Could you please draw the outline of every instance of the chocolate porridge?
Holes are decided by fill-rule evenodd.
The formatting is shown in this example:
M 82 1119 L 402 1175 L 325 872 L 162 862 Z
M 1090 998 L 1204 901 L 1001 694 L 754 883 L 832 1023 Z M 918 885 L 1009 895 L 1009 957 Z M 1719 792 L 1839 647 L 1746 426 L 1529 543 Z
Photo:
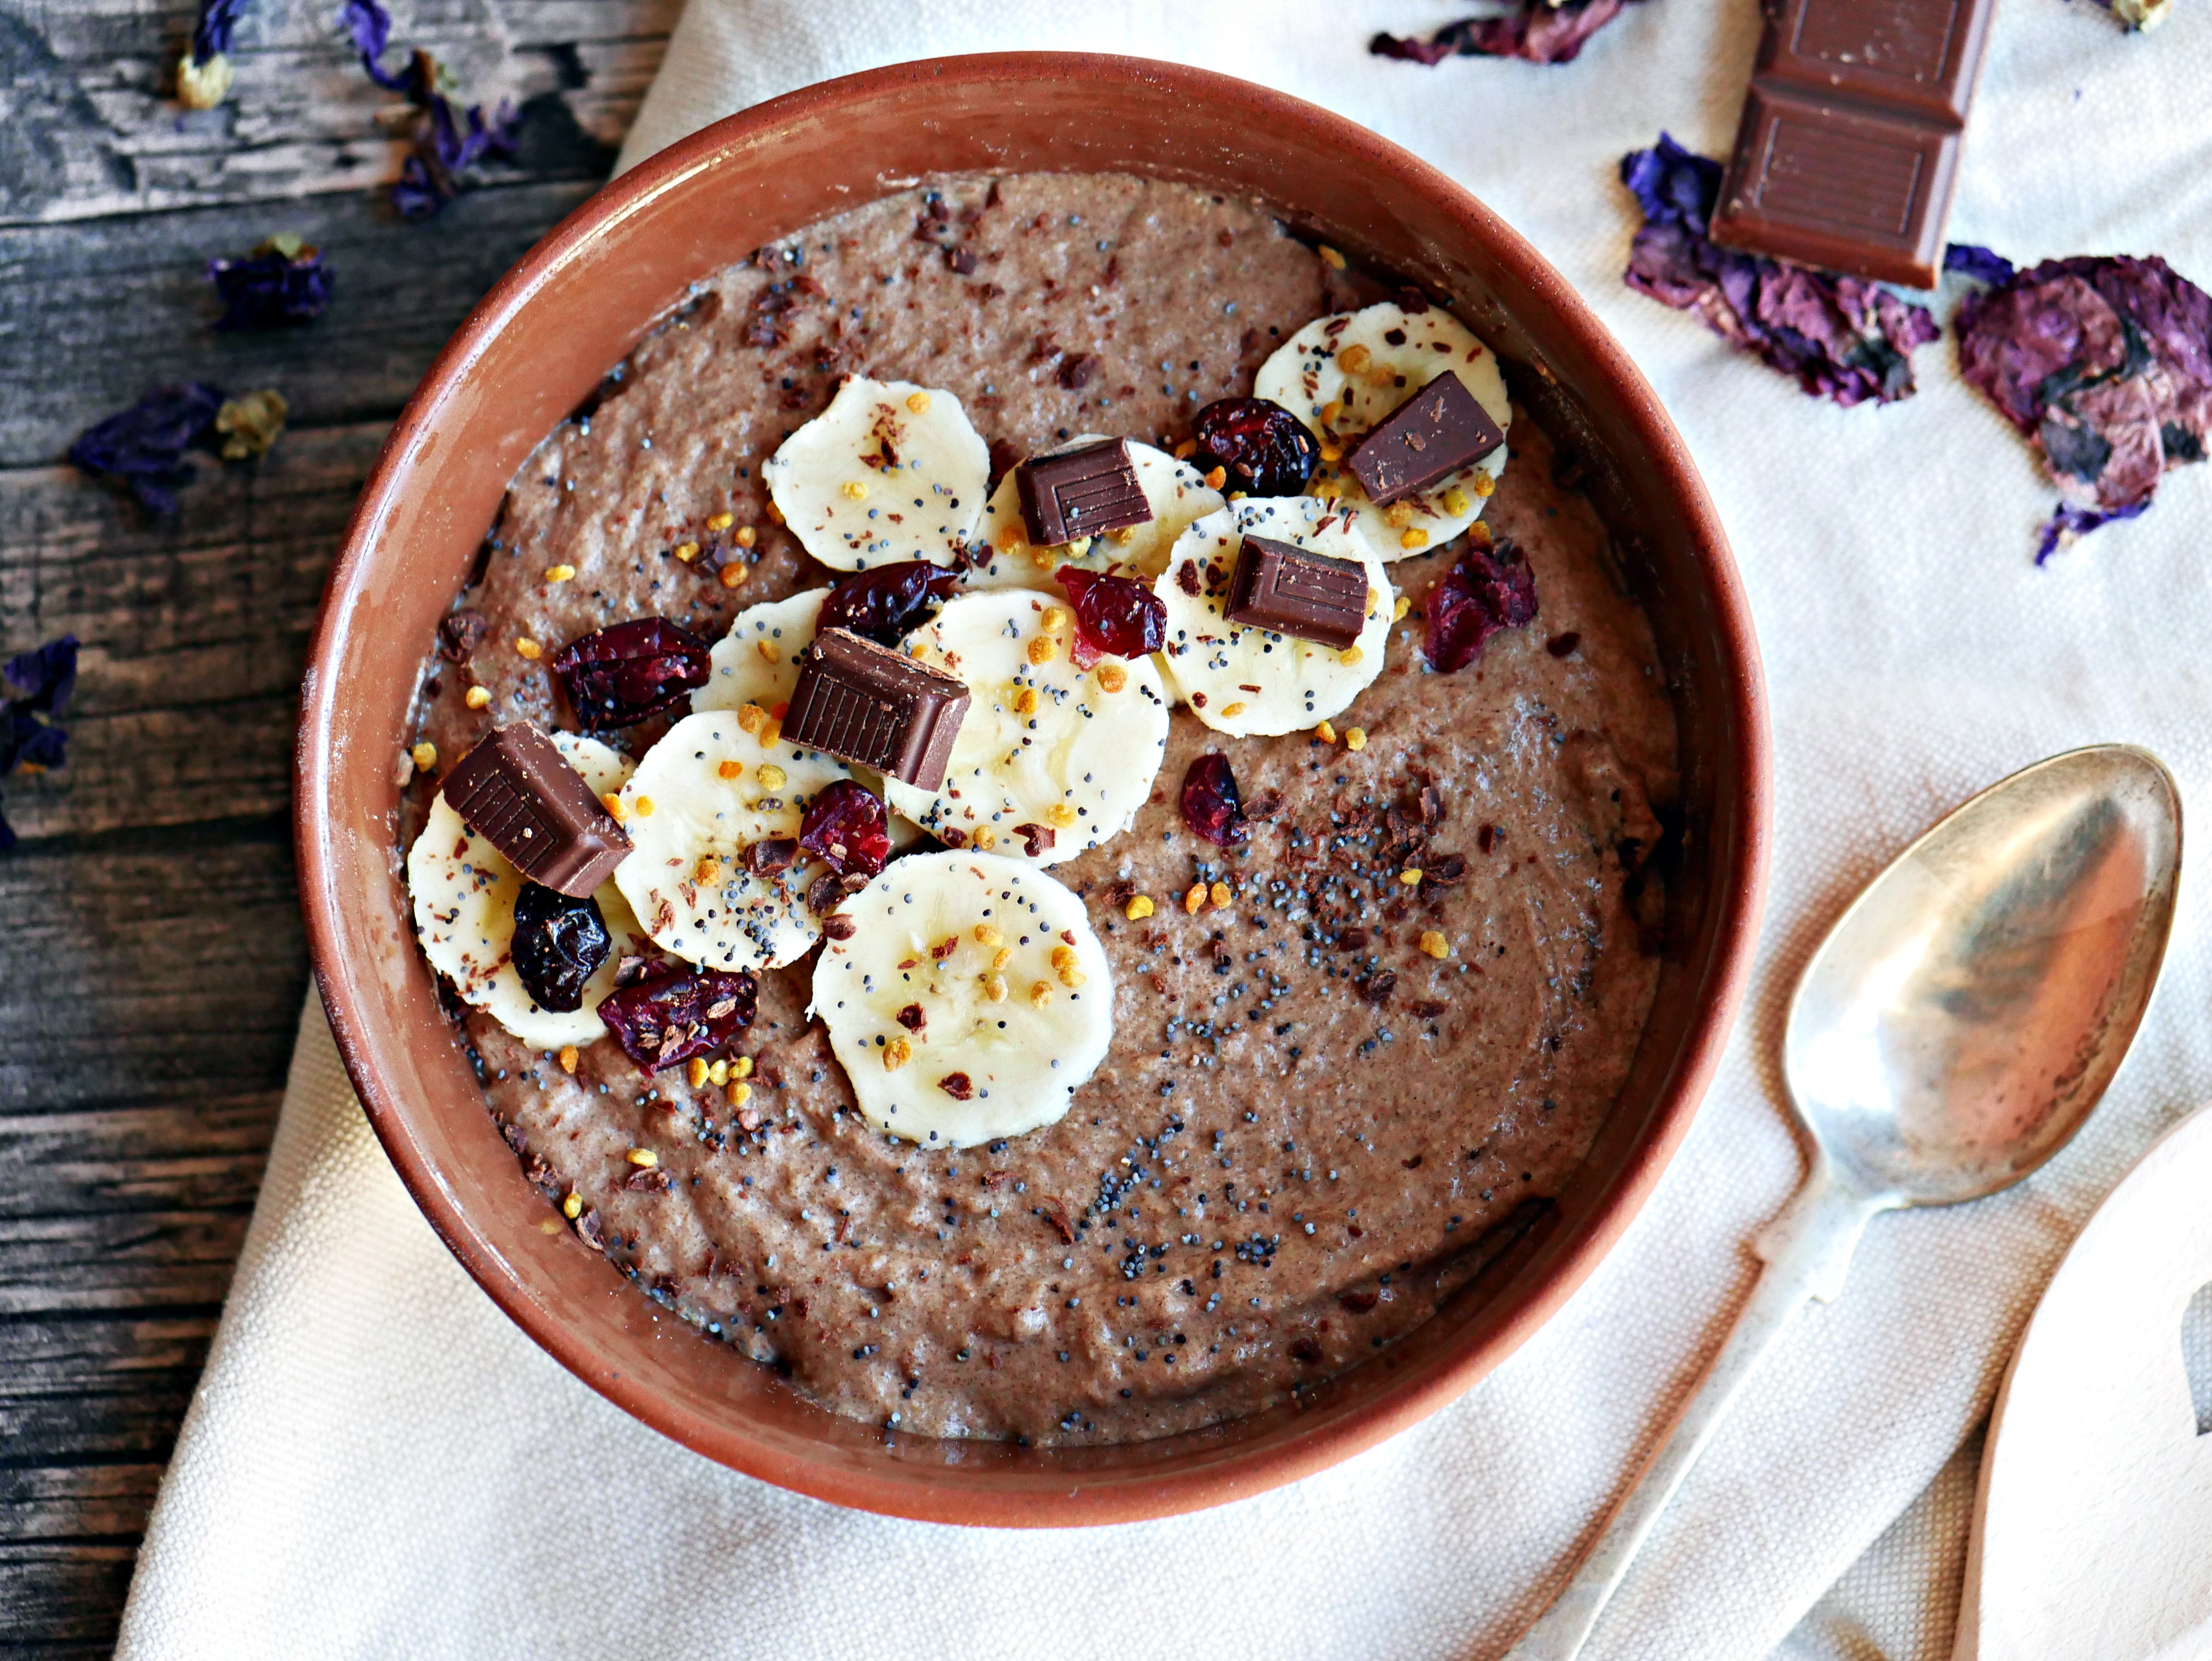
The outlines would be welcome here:
M 1336 715 L 1280 736 L 1233 736 L 1176 707 L 1153 784 L 1128 828 L 1041 871 L 1080 898 L 1111 980 L 1111 1043 L 1056 1123 L 957 1149 L 894 1136 L 866 1119 L 813 1001 L 817 955 L 757 971 L 752 1020 L 685 1063 L 647 1073 L 612 1036 L 558 1049 L 524 1043 L 484 1010 L 452 1002 L 503 1134 L 567 1225 L 650 1297 L 842 1415 L 919 1433 L 1079 1444 L 1170 1435 L 1279 1402 L 1385 1349 L 1533 1226 L 1583 1157 L 1624 1080 L 1654 995 L 1661 895 L 1647 865 L 1674 787 L 1676 729 L 1646 620 L 1612 575 L 1603 528 L 1559 472 L 1548 439 L 1516 408 L 1505 467 L 1472 530 L 1381 566 L 1399 596 L 1380 675 Z M 534 453 L 513 482 L 478 569 L 426 659 L 410 840 L 429 812 L 435 780 L 501 723 L 580 728 L 552 664 L 562 646 L 607 625 L 657 617 L 714 642 L 740 611 L 834 582 L 770 506 L 763 466 L 854 374 L 952 394 L 991 451 L 991 474 L 1092 433 L 1179 450 L 1204 406 L 1249 395 L 1261 367 L 1304 327 L 1394 295 L 1249 204 L 1133 177 L 1053 175 L 946 180 L 826 221 L 701 285 Z M 1463 668 L 1431 668 L 1431 595 L 1473 547 L 1513 560 L 1536 615 L 1496 629 Z M 1235 779 L 1241 839 L 1206 840 L 1182 797 L 1194 763 L 1218 754 Z M 594 736 L 642 757 L 689 704 Z M 941 845 L 894 818 L 909 838 L 888 867 Z

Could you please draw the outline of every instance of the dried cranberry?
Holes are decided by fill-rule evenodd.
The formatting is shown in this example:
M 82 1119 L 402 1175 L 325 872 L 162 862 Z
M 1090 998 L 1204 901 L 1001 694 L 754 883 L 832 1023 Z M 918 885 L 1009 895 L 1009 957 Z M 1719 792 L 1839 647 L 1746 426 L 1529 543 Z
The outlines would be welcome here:
M 890 855 L 887 814 L 881 799 L 853 780 L 837 780 L 824 787 L 808 805 L 802 818 L 799 845 L 827 861 L 838 872 L 872 877 L 882 870 Z
M 1132 660 L 1161 649 L 1165 642 L 1166 606 L 1149 586 L 1130 580 L 1062 565 L 1054 576 L 1067 593 L 1076 624 L 1072 656 L 1077 668 L 1087 668 L 1105 654 Z
M 510 957 L 525 989 L 540 1009 L 563 1013 L 580 1008 L 585 984 L 606 959 L 612 945 L 601 912 L 592 897 L 569 897 L 550 888 L 526 880 L 516 897 Z
M 1458 671 L 1475 660 L 1490 637 L 1503 629 L 1522 626 L 1534 620 L 1539 607 L 1532 571 L 1510 540 L 1498 542 L 1491 550 L 1472 545 L 1432 590 L 1426 603 L 1427 624 L 1424 653 L 1431 669 L 1446 672 Z
M 1239 789 L 1226 757 L 1213 751 L 1193 760 L 1186 772 L 1179 797 L 1182 818 L 1193 832 L 1206 841 L 1225 847 L 1243 842 L 1247 835 Z
M 961 585 L 957 573 L 924 561 L 910 561 L 887 564 L 848 576 L 836 583 L 821 607 L 817 630 L 842 628 L 888 648 L 896 648 L 907 634 L 929 622 Z
M 1194 434 L 1197 446 L 1193 462 L 1203 472 L 1220 466 L 1227 474 L 1226 487 L 1252 496 L 1291 496 L 1304 494 L 1319 460 L 1319 446 L 1312 434 L 1291 411 L 1269 399 L 1246 398 L 1218 400 L 1201 408 L 1194 420 Z
M 590 731 L 635 725 L 675 705 L 711 678 L 708 643 L 663 618 L 648 618 L 611 625 L 573 640 L 550 660 L 580 723 Z
M 720 1047 L 752 1022 L 757 1008 L 757 985 L 750 973 L 677 968 L 665 970 L 614 992 L 600 1003 L 598 1012 L 629 1060 L 647 1074 L 659 1072 Z

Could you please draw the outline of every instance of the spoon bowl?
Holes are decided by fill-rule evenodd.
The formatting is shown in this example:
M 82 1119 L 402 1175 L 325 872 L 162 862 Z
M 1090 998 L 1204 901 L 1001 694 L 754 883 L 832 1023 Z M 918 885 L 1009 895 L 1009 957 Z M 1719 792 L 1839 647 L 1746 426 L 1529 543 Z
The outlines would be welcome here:
M 1729 1337 L 1563 1593 L 1506 1661 L 1574 1661 L 1635 1555 L 1762 1359 L 1808 1299 L 1832 1300 L 1843 1289 L 1851 1255 L 1869 1220 L 1886 1209 L 1981 1199 L 2022 1179 L 2062 1148 L 2088 1116 L 2124 1059 L 2152 993 L 2172 922 L 2181 854 L 2181 806 L 2173 778 L 2153 755 L 2132 745 L 2106 745 L 2066 752 L 2008 776 L 1948 814 L 1883 870 L 1839 917 L 1801 977 L 1788 1014 L 1783 1061 L 1792 1104 L 1813 1145 L 1806 1183 L 1755 1243 L 1765 1268 Z
M 1846 909 L 1804 972 L 1790 1007 L 1784 1068 L 1795 1108 L 1845 1183 L 1896 1205 L 1949 1204 L 1993 1194 L 2033 1171 L 2065 1145 L 2094 1108 L 2128 1050 L 2156 977 L 2172 919 L 2180 853 L 2180 800 L 2172 776 L 2154 757 L 2135 746 L 2106 745 L 2067 752 L 2021 771 L 1966 802 L 1914 843 Z

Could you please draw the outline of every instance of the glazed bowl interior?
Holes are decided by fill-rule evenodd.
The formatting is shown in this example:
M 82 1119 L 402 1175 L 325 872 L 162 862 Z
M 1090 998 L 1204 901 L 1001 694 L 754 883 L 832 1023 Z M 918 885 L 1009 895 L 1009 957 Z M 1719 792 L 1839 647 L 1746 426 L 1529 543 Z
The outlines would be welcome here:
M 579 1377 L 659 1431 L 727 1465 L 832 1501 L 922 1518 L 992 1524 L 1102 1522 L 1162 1515 L 1253 1494 L 1341 1459 L 1449 1402 L 1513 1351 L 1586 1276 L 1625 1227 L 1686 1130 L 1734 1015 L 1753 941 L 1765 860 L 1765 729 L 1757 661 L 1742 598 L 1712 505 L 1650 388 L 1561 278 L 1498 220 L 1444 177 L 1360 128 L 1278 93 L 1198 70 L 1105 57 L 1012 54 L 929 61 L 823 84 L 729 119 L 655 158 L 585 204 L 500 284 L 441 356 L 398 425 L 358 508 L 325 600 L 304 693 L 297 812 L 303 895 L 319 983 L 353 1081 L 397 1169 L 445 1241 L 502 1309 Z M 779 236 L 940 172 L 1130 171 L 1261 199 L 1304 233 L 1439 294 L 1501 354 L 1517 398 L 1581 460 L 1624 575 L 1651 615 L 1681 727 L 1683 794 L 1658 1002 L 1620 1104 L 1546 1225 L 1519 1239 L 1434 1319 L 1370 1362 L 1280 1410 L 1158 1441 L 1056 1451 L 895 1435 L 831 1414 L 637 1293 L 567 1232 L 540 1230 L 549 1213 L 496 1130 L 414 940 L 397 847 L 396 773 L 422 653 L 467 573 L 517 465 L 690 285 Z

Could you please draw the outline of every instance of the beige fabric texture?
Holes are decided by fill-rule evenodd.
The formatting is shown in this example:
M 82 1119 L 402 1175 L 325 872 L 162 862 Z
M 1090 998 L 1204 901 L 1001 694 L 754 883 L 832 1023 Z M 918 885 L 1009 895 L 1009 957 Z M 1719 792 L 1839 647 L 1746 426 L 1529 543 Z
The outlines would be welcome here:
M 1755 1269 L 1747 1243 L 1801 1179 L 1774 1057 L 1794 974 L 1844 899 L 1932 818 L 1999 775 L 2072 745 L 2129 739 L 2163 754 L 2197 811 L 2212 755 L 2205 526 L 2212 466 L 2170 474 L 2152 511 L 2035 569 L 2031 537 L 2055 497 L 2021 441 L 1957 376 L 1948 339 L 1918 354 L 1921 394 L 1899 406 L 1842 411 L 1816 401 L 1620 282 L 1635 214 L 1614 167 L 1663 128 L 1709 155 L 1726 150 L 1755 44 L 1755 7 L 1691 0 L 1634 5 L 1568 68 L 1457 60 L 1431 70 L 1368 58 L 1370 31 L 1435 27 L 1457 9 L 1425 1 L 1019 7 L 972 0 L 693 0 L 629 145 L 634 158 L 726 112 L 817 78 L 927 52 L 1056 45 L 1187 58 L 1319 100 L 1417 151 L 1474 189 L 1549 256 L 1629 347 L 1680 422 L 1733 534 L 1767 657 L 1777 751 L 1774 880 L 1753 998 L 1700 1118 L 1640 1220 L 1571 1304 L 1511 1361 L 1456 1405 L 1374 1451 L 1291 1488 L 1195 1518 L 1073 1534 L 965 1531 L 848 1513 L 729 1474 L 646 1432 L 571 1378 L 507 1323 L 435 1242 L 368 1132 L 311 1004 L 266 1183 L 215 1348 L 149 1528 L 120 1644 L 125 1661 L 161 1658 L 1034 1657 L 1077 1651 L 1198 1657 L 1482 1658 L 1498 1654 L 1557 1585 L 1727 1326 Z M 1587 1652 L 1611 1661 L 1914 1661 L 1948 1653 L 1978 1425 L 2037 1293 L 2092 1204 L 2212 1080 L 2212 943 L 2188 904 L 2137 1050 L 2078 1143 L 2018 1191 L 1962 1210 L 1877 1220 L 1840 1300 L 1800 1320 L 1677 1498 Z M 2212 112 L 2200 98 L 2212 9 L 2184 4 L 2160 33 L 2130 39 L 2081 0 L 2006 0 L 1984 79 L 1952 233 L 2017 257 L 2154 251 L 2212 282 Z

